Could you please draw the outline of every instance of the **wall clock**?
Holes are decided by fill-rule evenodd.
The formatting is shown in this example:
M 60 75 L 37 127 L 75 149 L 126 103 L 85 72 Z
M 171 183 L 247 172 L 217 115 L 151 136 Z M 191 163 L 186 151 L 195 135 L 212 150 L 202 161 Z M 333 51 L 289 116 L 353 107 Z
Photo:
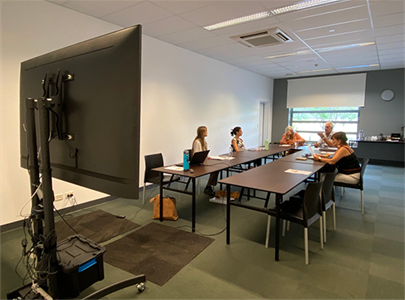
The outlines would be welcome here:
M 389 101 L 393 99 L 394 97 L 394 92 L 391 90 L 387 90 L 389 89 L 385 90 L 381 93 L 381 98 L 385 101 Z

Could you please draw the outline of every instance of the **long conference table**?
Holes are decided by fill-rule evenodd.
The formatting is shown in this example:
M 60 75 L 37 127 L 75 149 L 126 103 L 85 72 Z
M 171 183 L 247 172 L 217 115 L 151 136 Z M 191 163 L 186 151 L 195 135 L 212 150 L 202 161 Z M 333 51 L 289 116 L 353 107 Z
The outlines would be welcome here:
M 300 151 L 283 157 L 270 163 L 266 164 L 220 180 L 218 182 L 227 186 L 227 224 L 226 243 L 230 244 L 230 217 L 231 213 L 230 206 L 233 205 L 262 212 L 276 217 L 275 258 L 277 262 L 279 259 L 280 206 L 283 196 L 307 179 L 318 172 L 326 163 L 316 162 L 311 159 L 303 160 L 297 160 L 297 157 L 302 157 L 302 151 L 309 153 L 307 148 L 303 147 Z M 235 152 L 233 160 L 221 160 L 207 159 L 204 163 L 204 165 L 191 167 L 194 172 L 167 169 L 168 166 L 161 167 L 153 169 L 161 174 L 160 185 L 160 195 L 163 195 L 163 190 L 170 190 L 185 194 L 191 195 L 192 199 L 192 231 L 195 232 L 196 226 L 196 179 L 202 176 L 218 171 L 226 170 L 237 165 L 254 162 L 255 160 L 264 158 L 276 154 L 282 153 L 295 147 L 283 147 L 278 145 L 270 144 L 268 150 Z M 230 196 L 231 186 L 257 190 L 276 194 L 276 210 L 255 207 L 238 203 L 231 203 Z M 163 174 L 165 173 L 182 176 L 191 178 L 191 191 L 176 189 L 163 185 Z M 163 221 L 163 201 L 160 201 L 160 221 Z M 305 174 L 286 172 L 288 170 L 295 170 L 307 172 Z
M 195 172 L 180 170 L 173 170 L 169 168 L 176 165 L 171 165 L 152 169 L 160 173 L 160 195 L 163 195 L 163 190 L 168 190 L 190 195 L 192 199 L 192 231 L 195 232 L 196 226 L 196 179 L 205 175 L 218 171 L 228 170 L 230 168 L 242 164 L 250 163 L 262 158 L 281 153 L 293 148 L 293 146 L 287 147 L 274 144 L 270 144 L 268 150 L 254 151 L 247 150 L 239 152 L 233 152 L 233 160 L 225 160 L 207 159 L 203 165 L 189 167 Z M 191 191 L 173 188 L 163 185 L 163 179 L 164 173 L 191 178 Z M 163 201 L 160 201 L 160 221 L 163 221 Z

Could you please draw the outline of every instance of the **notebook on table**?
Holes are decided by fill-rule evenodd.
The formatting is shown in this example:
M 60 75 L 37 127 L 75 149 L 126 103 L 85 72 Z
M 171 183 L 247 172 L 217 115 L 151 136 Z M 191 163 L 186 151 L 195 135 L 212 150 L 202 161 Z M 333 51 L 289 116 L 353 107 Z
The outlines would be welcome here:
M 210 150 L 205 150 L 207 151 L 202 151 L 194 153 L 190 161 L 189 165 L 191 166 L 202 165 L 207 157 Z M 178 166 L 182 167 L 183 165 L 183 163 L 180 163 L 175 165 Z

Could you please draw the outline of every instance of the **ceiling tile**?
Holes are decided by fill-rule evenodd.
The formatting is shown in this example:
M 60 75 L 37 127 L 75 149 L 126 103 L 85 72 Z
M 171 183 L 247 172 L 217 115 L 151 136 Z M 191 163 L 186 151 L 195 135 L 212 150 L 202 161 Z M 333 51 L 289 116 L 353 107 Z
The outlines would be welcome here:
M 215 34 L 200 27 L 199 27 L 191 29 L 178 32 L 161 36 L 159 36 L 159 39 L 169 43 L 175 44 L 175 45 L 191 41 L 208 38 L 211 37 L 215 37 Z
M 402 42 L 385 43 L 377 43 L 377 49 L 380 50 L 378 51 L 387 49 L 404 48 L 405 46 L 405 45 L 404 41 L 400 41 Z
M 316 48 L 322 48 L 326 45 L 331 44 L 342 43 L 340 44 L 348 45 L 357 43 L 359 43 L 355 41 L 365 41 L 372 42 L 374 39 L 371 29 L 366 31 L 363 31 L 334 36 L 327 37 L 315 38 L 304 40 L 308 45 L 315 49 Z
M 389 35 L 377 37 L 376 40 L 377 43 L 387 43 L 403 41 L 404 39 L 404 35 L 402 34 L 392 34 L 394 35 Z
M 398 1 L 393 1 L 388 5 L 387 6 L 387 1 L 375 2 L 371 3 L 370 6 L 371 13 L 373 17 L 381 16 L 386 15 L 393 14 L 405 11 L 405 2 L 400 0 Z
M 137 24 L 142 24 L 142 25 L 172 16 L 172 13 L 152 3 L 148 2 L 142 2 L 142 3 L 132 6 L 126 9 L 103 17 L 104 20 L 125 27 L 131 26 Z
M 83 13 L 91 16 L 99 18 L 109 14 L 114 13 L 140 3 L 143 0 L 135 1 L 137 0 L 123 1 L 107 1 L 89 0 L 84 1 L 70 1 L 63 3 L 63 6 Z
M 59 4 L 59 5 L 69 1 L 70 0 L 45 0 L 45 1 L 57 4 Z
M 402 24 L 400 25 L 389 26 L 385 27 L 375 28 L 374 33 L 376 37 L 382 36 L 396 34 L 404 34 L 405 32 L 405 26 Z
M 395 14 L 373 17 L 373 23 L 375 28 L 391 26 L 396 25 L 404 24 L 405 22 L 405 13 L 403 12 L 399 12 L 401 13 L 395 13 Z
M 155 37 L 183 31 L 198 27 L 196 25 L 177 16 L 173 16 L 168 18 L 145 24 L 143 27 L 143 33 L 150 36 Z
M 387 49 L 378 51 L 379 56 L 380 55 L 395 54 L 405 54 L 405 48 L 397 48 L 393 49 Z
M 337 11 L 330 13 L 315 16 L 311 17 L 292 20 L 282 23 L 288 27 L 292 30 L 299 30 L 319 27 L 322 26 L 329 26 L 327 25 L 342 23 L 362 19 L 368 19 L 369 15 L 368 10 L 366 6 L 361 6 L 349 9 L 341 11 Z
M 242 45 L 238 43 L 230 43 L 232 44 L 228 44 L 215 47 L 205 48 L 207 49 L 196 50 L 196 52 L 197 52 L 204 55 L 218 54 L 225 53 L 229 53 L 234 52 L 241 51 L 245 50 L 245 47 Z
M 367 3 L 366 0 L 360 0 L 352 1 L 346 0 L 318 6 L 310 8 L 297 11 L 290 12 L 278 15 L 277 14 L 277 18 L 281 21 L 285 21 L 301 19 L 306 18 L 318 17 L 327 15 L 338 14 L 342 12 L 347 11 L 354 8 L 363 6 L 365 7 Z
M 175 14 L 179 14 L 194 10 L 203 7 L 210 5 L 215 3 L 215 1 L 184 1 L 176 1 L 156 0 L 152 0 L 151 2 Z
M 182 47 L 192 51 L 202 49 L 224 45 L 234 43 L 234 42 L 228 39 L 221 37 L 211 37 L 213 38 L 209 38 L 178 44 Z
M 204 26 L 211 25 L 216 23 L 225 21 L 259 12 L 265 11 L 265 9 L 259 2 L 255 1 L 218 1 L 214 4 L 188 12 L 181 14 L 182 17 L 199 25 Z
M 317 37 L 324 37 L 337 35 L 355 31 L 367 30 L 371 30 L 371 24 L 368 18 L 361 20 L 357 20 L 343 23 L 339 24 L 332 24 L 318 28 L 310 29 L 298 30 L 294 32 L 301 38 L 305 39 Z

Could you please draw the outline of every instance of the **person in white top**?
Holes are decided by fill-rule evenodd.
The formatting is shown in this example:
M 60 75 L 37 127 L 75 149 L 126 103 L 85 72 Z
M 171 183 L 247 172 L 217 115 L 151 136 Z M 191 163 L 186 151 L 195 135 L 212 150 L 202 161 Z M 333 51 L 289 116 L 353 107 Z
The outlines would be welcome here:
M 332 131 L 334 126 L 332 122 L 327 122 L 325 125 L 324 132 L 318 132 L 318 134 L 320 137 L 319 141 L 313 145 L 316 147 L 325 146 L 333 147 L 332 136 L 335 133 Z
M 192 154 L 190 155 L 194 155 L 194 153 L 208 150 L 207 141 L 206 143 L 205 139 L 208 135 L 207 127 L 205 126 L 200 126 L 197 130 L 197 135 L 194 140 L 193 142 L 192 149 Z M 215 191 L 213 187 L 213 186 L 217 185 L 219 171 L 218 171 L 211 173 L 206 186 L 204 190 L 204 193 L 210 196 L 214 197 L 215 195 Z

